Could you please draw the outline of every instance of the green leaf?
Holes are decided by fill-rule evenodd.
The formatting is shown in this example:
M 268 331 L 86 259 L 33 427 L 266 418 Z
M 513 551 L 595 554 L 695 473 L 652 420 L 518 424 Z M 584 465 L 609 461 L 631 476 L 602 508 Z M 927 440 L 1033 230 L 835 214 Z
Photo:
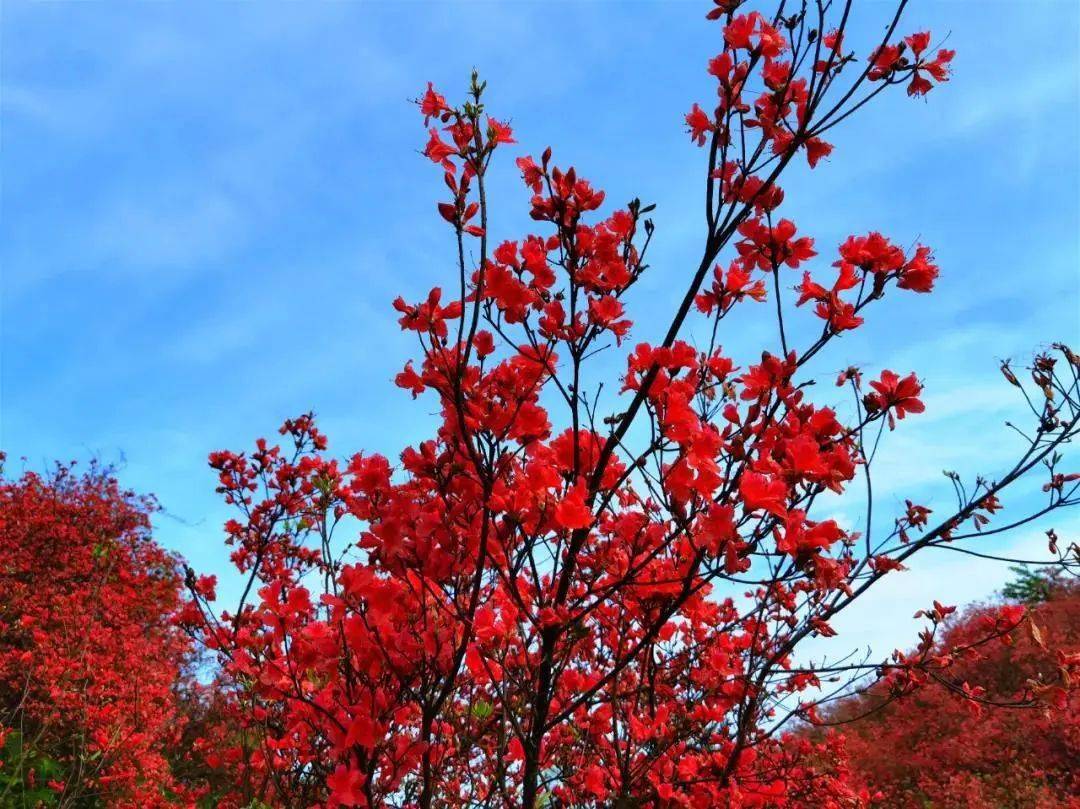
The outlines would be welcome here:
M 494 708 L 492 704 L 482 699 L 474 703 L 472 707 L 472 713 L 474 717 L 483 720 L 488 718 L 494 713 Z

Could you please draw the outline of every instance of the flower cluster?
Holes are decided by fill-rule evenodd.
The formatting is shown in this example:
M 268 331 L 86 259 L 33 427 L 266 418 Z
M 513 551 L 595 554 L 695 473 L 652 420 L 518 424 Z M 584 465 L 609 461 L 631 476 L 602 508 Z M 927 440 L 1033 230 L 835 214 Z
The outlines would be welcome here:
M 859 531 L 821 507 L 833 495 L 867 491 L 876 443 L 888 426 L 924 410 L 919 378 L 882 369 L 864 391 L 861 370 L 848 366 L 838 382 L 854 394 L 848 404 L 813 398 L 808 364 L 841 334 L 858 328 L 891 289 L 929 292 L 939 272 L 927 247 L 904 251 L 879 233 L 847 238 L 832 269 L 818 271 L 816 242 L 781 212 L 786 198 L 777 181 L 799 155 L 819 171 L 834 149 L 822 136 L 893 84 L 944 81 L 950 53 L 926 58 L 927 34 L 892 40 L 900 12 L 865 64 L 846 49 L 844 24 L 742 11 L 740 2 L 713 0 L 724 46 L 707 64 L 718 91 L 715 105 L 693 105 L 685 123 L 707 155 L 703 249 L 697 271 L 670 280 L 686 290 L 657 341 L 631 340 L 634 287 L 648 270 L 652 207 L 636 199 L 605 213 L 606 196 L 574 168 L 556 164 L 551 150 L 517 159 L 533 227 L 498 241 L 486 187 L 490 162 L 515 140 L 509 126 L 486 114 L 485 85 L 474 73 L 466 100 L 456 107 L 430 85 L 418 102 L 429 137 L 424 153 L 441 171 L 451 197 L 437 205 L 450 230 L 453 277 L 417 302 L 394 301 L 402 329 L 415 335 L 420 355 L 397 374 L 396 385 L 437 406 L 432 436 L 391 459 L 362 454 L 335 461 L 309 415 L 283 425 L 281 447 L 260 440 L 253 453 L 214 453 L 220 493 L 238 512 L 226 531 L 245 584 L 239 606 L 218 615 L 208 583 L 194 580 L 184 618 L 219 657 L 237 732 L 231 755 L 245 770 L 243 798 L 285 805 L 679 807 L 859 806 L 872 796 L 845 777 L 842 740 L 788 734 L 789 720 L 818 721 L 822 682 L 876 672 L 898 698 L 941 681 L 973 704 L 979 693 L 951 679 L 948 655 L 899 655 L 885 665 L 799 664 L 805 640 L 836 635 L 831 619 L 922 549 L 976 537 L 995 515 L 999 493 L 1021 474 L 957 489 L 958 508 L 932 524 L 929 508 L 911 503 L 890 534 L 868 518 Z M 1079 431 L 1078 361 L 1039 358 L 1033 378 L 1047 392 L 1038 435 L 1018 470 L 1046 461 L 1052 475 L 1063 475 L 1055 449 Z M 719 344 L 728 316 L 745 302 L 774 303 L 777 335 L 745 361 Z M 825 324 L 819 335 L 800 347 L 784 321 L 809 301 Z M 1075 503 L 1076 484 L 1062 476 L 1047 510 Z M 1008 637 L 1022 622 L 1003 612 L 986 637 Z M 626 347 L 615 379 L 594 357 Z M 796 301 L 780 278 L 791 269 L 805 272 Z

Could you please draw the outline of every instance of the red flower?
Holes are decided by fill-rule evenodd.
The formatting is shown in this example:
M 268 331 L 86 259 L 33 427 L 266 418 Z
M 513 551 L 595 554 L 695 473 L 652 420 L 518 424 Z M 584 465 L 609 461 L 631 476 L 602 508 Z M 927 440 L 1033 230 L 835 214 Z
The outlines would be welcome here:
M 782 518 L 787 514 L 786 504 L 788 495 L 787 485 L 781 480 L 772 478 L 766 475 L 753 472 L 746 472 L 740 482 L 740 491 L 747 511 L 764 510 Z
M 587 792 L 601 800 L 607 797 L 609 791 L 606 785 L 606 775 L 604 770 L 600 766 L 594 765 L 587 768 L 584 774 L 583 785 Z
M 710 10 L 706 15 L 706 19 L 713 20 L 718 19 L 724 15 L 733 11 L 741 4 L 743 0 L 711 0 L 716 7 Z
M 1026 614 L 1026 610 L 1024 606 L 1019 604 L 1008 604 L 1003 606 L 999 609 L 996 621 L 996 630 L 1001 633 L 1006 633 L 1011 631 L 1017 627 L 1023 620 Z
M 420 102 L 420 106 L 421 112 L 424 116 L 424 125 L 427 126 L 431 118 L 440 116 L 445 112 L 449 111 L 449 108 L 444 97 L 435 91 L 431 82 L 428 82 L 427 89 Z
M 368 805 L 363 790 L 366 776 L 360 771 L 342 764 L 336 768 L 334 772 L 327 776 L 326 783 L 331 792 L 330 800 L 338 806 L 354 807 Z
M 628 319 L 620 319 L 624 311 L 622 303 L 613 295 L 605 295 L 589 301 L 589 312 L 592 322 L 605 328 L 615 335 L 617 344 L 621 344 L 621 340 L 628 332 L 633 323 Z
M 841 260 L 833 266 L 841 266 L 841 262 L 847 262 L 863 271 L 878 274 L 888 274 L 900 270 L 906 260 L 903 251 L 878 232 L 872 232 L 862 237 L 850 236 L 839 248 Z
M 743 49 L 750 50 L 752 46 L 751 38 L 753 34 L 760 15 L 756 11 L 748 14 L 735 16 L 724 28 L 724 39 L 727 45 L 734 49 Z
M 440 163 L 449 170 L 454 167 L 448 158 L 452 155 L 458 154 L 458 150 L 442 141 L 436 129 L 432 128 L 429 131 L 430 137 L 423 153 L 434 163 Z
M 900 63 L 901 53 L 901 47 L 897 44 L 885 44 L 871 54 L 870 61 L 872 66 L 867 77 L 872 81 L 880 80 L 890 76 Z
M 695 103 L 689 113 L 684 117 L 693 142 L 702 147 L 706 140 L 706 133 L 715 130 L 715 122 Z
M 897 286 L 902 289 L 906 289 L 921 293 L 927 293 L 931 291 L 939 273 L 938 267 L 931 262 L 933 257 L 929 247 L 919 245 L 916 249 L 916 255 L 901 268 Z
M 767 61 L 773 59 L 781 54 L 787 47 L 787 42 L 783 35 L 775 28 L 765 22 L 764 19 L 760 19 L 759 32 L 759 42 L 758 49 Z
M 403 371 L 396 375 L 395 380 L 395 384 L 399 387 L 410 390 L 414 399 L 427 388 L 426 387 L 420 376 L 414 371 L 411 360 L 406 365 Z
M 487 118 L 488 137 L 490 142 L 494 144 L 511 144 L 516 143 L 513 137 L 512 128 L 508 125 L 490 117 Z
M 569 530 L 583 529 L 592 526 L 593 516 L 585 501 L 585 496 L 583 487 L 579 485 L 571 489 L 555 508 L 554 515 L 556 522 L 561 528 Z
M 924 95 L 932 89 L 933 85 L 927 74 L 935 81 L 941 83 L 948 81 L 951 62 L 955 55 L 954 51 L 941 48 L 933 60 L 927 61 L 919 60 L 912 70 L 912 78 L 907 89 L 908 95 L 913 96 Z
M 902 419 L 909 413 L 922 413 L 925 409 L 923 402 L 918 398 L 923 388 L 913 373 L 901 379 L 897 374 L 889 370 L 884 370 L 879 380 L 872 381 L 870 385 L 876 393 L 866 395 L 867 408 L 875 412 L 889 410 L 890 428 L 894 425 L 892 420 L 894 413 L 896 418 Z
M 713 271 L 713 281 L 710 290 L 699 293 L 695 299 L 695 304 L 702 313 L 711 314 L 717 307 L 722 314 L 737 303 L 747 297 L 759 302 L 765 300 L 767 293 L 764 280 L 751 281 L 751 271 L 746 269 L 737 262 L 732 262 L 725 275 L 722 267 L 718 264 Z
M 806 152 L 807 160 L 811 168 L 814 168 L 822 158 L 827 157 L 832 153 L 833 149 L 832 145 L 816 137 L 806 140 Z
M 522 174 L 523 179 L 526 185 L 532 189 L 534 193 L 539 194 L 543 187 L 543 172 L 536 164 L 532 157 L 525 156 L 517 158 L 516 163 Z
M 723 82 L 728 82 L 733 65 L 733 60 L 731 55 L 728 51 L 724 51 L 710 60 L 707 68 L 707 72 Z
M 930 32 L 919 32 L 905 37 L 904 41 L 912 50 L 915 57 L 919 57 L 929 44 L 931 37 Z
M 745 238 L 735 245 L 745 267 L 770 270 L 781 265 L 797 268 L 801 262 L 818 255 L 813 248 L 814 240 L 810 237 L 794 238 L 797 228 L 790 219 L 783 219 L 771 226 L 758 217 L 744 221 L 737 230 Z

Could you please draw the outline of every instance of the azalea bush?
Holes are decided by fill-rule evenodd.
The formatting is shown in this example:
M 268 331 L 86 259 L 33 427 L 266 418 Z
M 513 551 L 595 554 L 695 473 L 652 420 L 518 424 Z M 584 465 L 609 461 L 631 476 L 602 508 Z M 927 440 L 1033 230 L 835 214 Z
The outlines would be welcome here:
M 533 231 L 507 235 L 486 190 L 490 166 L 516 147 L 511 125 L 486 109 L 486 84 L 473 74 L 465 99 L 452 103 L 431 84 L 417 101 L 440 196 L 435 206 L 455 271 L 420 301 L 395 300 L 401 327 L 416 336 L 418 356 L 404 365 L 395 383 L 440 413 L 430 438 L 403 450 L 396 462 L 376 454 L 333 455 L 310 413 L 285 422 L 280 443 L 260 439 L 252 451 L 213 453 L 219 491 L 236 513 L 225 529 L 242 581 L 238 603 L 217 604 L 214 578 L 189 572 L 190 599 L 178 619 L 219 659 L 223 686 L 219 710 L 231 725 L 219 751 L 239 775 L 220 805 L 411 807 L 688 807 L 859 806 L 875 795 L 848 771 L 840 734 L 792 732 L 799 723 L 829 723 L 820 706 L 853 681 L 870 676 L 884 700 L 901 704 L 929 691 L 976 706 L 991 700 L 957 665 L 973 650 L 1011 638 L 1027 621 L 1022 606 L 1004 604 L 967 634 L 941 633 L 950 605 L 927 605 L 918 650 L 879 660 L 809 662 L 806 641 L 835 634 L 834 617 L 858 611 L 869 590 L 929 547 L 976 548 L 989 537 L 1077 503 L 1078 480 L 1059 453 L 1080 426 L 1080 359 L 1062 344 L 1037 355 L 1027 369 L 1001 368 L 1029 415 L 1012 464 L 968 480 L 954 474 L 955 505 L 912 503 L 896 514 L 871 481 L 876 449 L 924 411 L 922 383 L 912 369 L 852 368 L 839 339 L 872 316 L 888 318 L 892 298 L 926 298 L 941 272 L 929 245 L 905 245 L 909 234 L 855 233 L 838 245 L 822 245 L 784 214 L 784 175 L 829 170 L 832 130 L 888 92 L 937 97 L 954 55 L 902 17 L 906 3 L 859 10 L 881 16 L 880 39 L 852 42 L 852 4 L 812 2 L 755 10 L 735 0 L 715 0 L 708 12 L 718 51 L 703 56 L 715 93 L 688 106 L 685 124 L 702 164 L 700 261 L 662 271 L 682 295 L 652 343 L 632 341 L 632 290 L 649 268 L 649 247 L 657 235 L 648 204 L 607 205 L 604 193 L 551 152 L 516 156 Z M 1077 664 L 1066 656 L 1061 666 L 1015 686 L 1010 705 L 1055 710 Z M 771 337 L 743 357 L 721 346 L 738 341 L 725 322 L 736 309 L 775 322 Z M 1018 482 L 1031 478 L 1044 492 L 1032 509 L 998 514 Z M 866 510 L 859 532 L 830 519 L 840 496 Z M 1076 569 L 1076 547 L 1051 535 L 1045 561 Z M 621 371 L 607 375 L 614 353 L 623 357 Z
M 1075 672 L 1080 651 L 1080 587 L 1074 577 L 1026 575 L 1014 587 L 1038 581 L 1036 604 L 1032 605 L 1027 631 L 1004 636 L 1004 642 L 978 644 L 997 620 L 1001 604 L 979 604 L 949 618 L 936 648 L 943 653 L 960 648 L 969 649 L 952 669 L 953 677 L 979 691 L 979 700 L 958 700 L 945 688 L 924 688 L 909 700 L 893 702 L 884 683 L 873 683 L 863 693 L 840 701 L 828 711 L 831 725 L 843 725 L 853 776 L 872 790 L 885 806 L 918 809 L 930 805 L 944 809 L 993 806 L 1002 809 L 1056 809 L 1080 805 L 1080 691 L 1049 684 L 1059 678 L 1059 671 Z M 1050 689 L 1048 710 L 995 710 L 993 706 L 1007 706 L 1026 690 Z
M 169 807 L 196 799 L 202 792 L 173 773 L 173 761 L 190 754 L 180 749 L 186 719 L 178 696 L 186 688 L 193 651 L 189 640 L 173 622 L 183 592 L 178 560 L 150 539 L 150 518 L 156 504 L 121 488 L 111 473 L 96 467 L 81 475 L 62 465 L 49 475 L 29 473 L 14 479 L 0 479 L 0 807 Z

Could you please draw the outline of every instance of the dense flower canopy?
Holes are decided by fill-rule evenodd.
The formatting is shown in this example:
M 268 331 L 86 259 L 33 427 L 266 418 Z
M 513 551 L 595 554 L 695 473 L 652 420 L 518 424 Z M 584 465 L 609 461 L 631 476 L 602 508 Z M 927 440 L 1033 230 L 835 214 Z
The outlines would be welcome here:
M 864 694 L 841 701 L 828 712 L 830 722 L 843 724 L 852 771 L 888 807 L 920 809 L 929 803 L 943 809 L 992 806 L 1007 809 L 1052 809 L 1080 806 L 1080 692 L 1051 684 L 1059 670 L 1076 673 L 1080 658 L 1080 589 L 1074 579 L 1040 578 L 1040 602 L 1032 606 L 1029 631 L 1008 636 L 1013 642 L 976 645 L 997 618 L 998 607 L 981 604 L 950 618 L 938 649 L 970 647 L 954 673 L 973 691 L 978 688 L 977 700 L 958 699 L 946 689 L 923 689 L 913 699 L 896 702 L 882 685 L 871 686 Z M 1045 688 L 1052 711 L 1008 706 L 1025 687 Z M 1071 654 L 1054 650 L 1073 649 Z
M 171 622 L 182 590 L 177 561 L 151 540 L 149 516 L 155 505 L 120 488 L 115 479 L 98 468 L 79 476 L 67 466 L 46 477 L 31 473 L 17 479 L 0 479 L 0 737 L 0 803 L 6 806 L 60 805 L 67 806 L 156 807 L 191 799 L 196 794 L 174 778 L 169 759 L 184 730 L 176 695 L 191 651 L 189 639 Z

